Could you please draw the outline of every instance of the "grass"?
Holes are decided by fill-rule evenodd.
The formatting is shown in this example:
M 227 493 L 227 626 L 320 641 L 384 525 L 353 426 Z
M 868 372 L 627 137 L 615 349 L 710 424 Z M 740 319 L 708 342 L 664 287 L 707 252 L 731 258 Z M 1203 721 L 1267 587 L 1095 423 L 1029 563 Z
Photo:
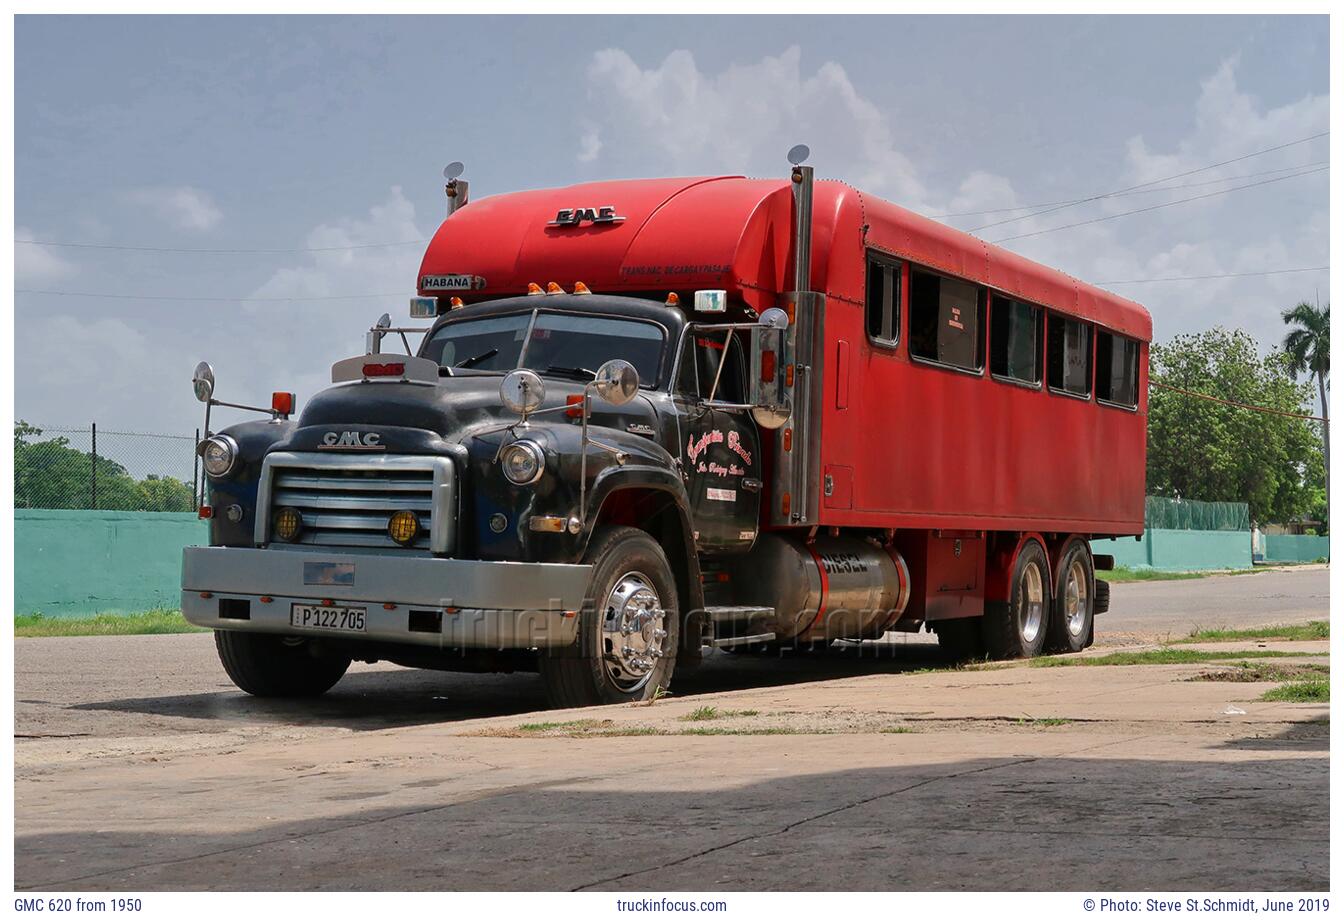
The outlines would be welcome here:
M 1178 640 L 1182 643 L 1235 641 L 1259 639 L 1274 639 L 1296 641 L 1329 639 L 1329 623 L 1325 621 L 1312 621 L 1307 623 L 1246 629 L 1203 629 L 1193 631 L 1188 639 Z
M 1288 683 L 1265 692 L 1260 698 L 1261 701 L 1279 701 L 1308 703 L 1329 702 L 1330 696 L 1329 680 L 1315 679 Z
M 695 722 L 700 721 L 708 721 L 723 718 L 757 716 L 759 712 L 751 709 L 737 710 L 729 709 L 721 710 L 713 706 L 702 706 L 679 718 L 683 721 Z
M 179 611 L 159 609 L 135 614 L 122 615 L 102 614 L 85 618 L 48 617 L 40 613 L 15 616 L 15 635 L 22 638 L 84 636 L 171 634 L 209 631 L 187 623 Z
M 1071 724 L 1073 720 L 1065 718 L 1021 718 L 1016 721 L 1019 726 L 1040 727 L 1056 727 Z
M 1223 652 L 1166 647 L 1152 650 L 1129 652 L 1117 652 L 1095 657 L 1077 656 L 1058 656 L 1030 659 L 1029 666 L 1036 667 L 1178 664 L 1200 663 L 1233 659 L 1305 657 L 1313 653 L 1264 650 L 1235 651 Z
M 1108 571 L 1096 571 L 1096 577 L 1109 582 L 1126 582 L 1149 581 L 1181 580 L 1202 578 L 1210 574 L 1217 574 L 1212 572 L 1168 572 L 1145 568 L 1141 569 L 1136 569 L 1125 566 L 1117 566 L 1113 569 Z

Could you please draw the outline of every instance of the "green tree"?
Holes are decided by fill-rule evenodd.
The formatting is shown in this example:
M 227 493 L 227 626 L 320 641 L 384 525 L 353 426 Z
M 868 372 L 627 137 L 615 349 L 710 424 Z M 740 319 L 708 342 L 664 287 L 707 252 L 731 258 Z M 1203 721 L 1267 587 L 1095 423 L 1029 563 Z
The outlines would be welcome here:
M 93 485 L 96 477 L 96 508 L 103 510 L 191 510 L 191 488 L 170 477 L 160 478 L 151 476 L 138 483 L 124 467 L 104 456 L 97 456 L 71 447 L 67 438 L 58 436 L 44 439 L 42 430 L 21 420 L 15 423 L 14 438 L 15 506 L 21 508 L 67 509 L 89 509 L 95 507 Z
M 1291 327 L 1284 340 L 1283 347 L 1289 358 L 1289 370 L 1295 380 L 1301 374 L 1309 373 L 1316 380 L 1321 408 L 1321 416 L 1328 421 L 1321 423 L 1321 434 L 1324 450 L 1324 466 L 1327 472 L 1325 486 L 1328 500 L 1329 442 L 1327 393 L 1330 364 L 1329 303 L 1323 308 L 1301 301 L 1294 307 L 1282 312 L 1283 321 Z
M 1150 494 L 1198 500 L 1247 502 L 1253 520 L 1278 523 L 1318 510 L 1322 464 L 1319 441 L 1306 420 L 1240 408 L 1154 386 L 1149 393 L 1148 446 L 1148 486 Z M 1178 336 L 1166 344 L 1151 347 L 1150 376 L 1154 382 L 1236 402 L 1292 413 L 1302 413 L 1311 400 L 1311 386 L 1293 380 L 1290 356 L 1279 350 L 1261 358 L 1253 340 L 1244 331 L 1216 328 L 1200 334 Z

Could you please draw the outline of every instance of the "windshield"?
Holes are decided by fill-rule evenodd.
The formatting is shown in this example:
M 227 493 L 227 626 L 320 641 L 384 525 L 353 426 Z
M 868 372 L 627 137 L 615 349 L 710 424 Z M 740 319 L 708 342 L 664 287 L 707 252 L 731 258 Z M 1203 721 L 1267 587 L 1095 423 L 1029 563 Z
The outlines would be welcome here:
M 421 349 L 421 354 L 445 367 L 502 372 L 525 366 L 540 373 L 589 379 L 605 361 L 620 357 L 634 364 L 644 385 L 652 385 L 657 381 L 665 333 L 656 323 L 605 316 L 556 313 L 538 313 L 529 338 L 530 313 L 456 321 L 440 327 Z

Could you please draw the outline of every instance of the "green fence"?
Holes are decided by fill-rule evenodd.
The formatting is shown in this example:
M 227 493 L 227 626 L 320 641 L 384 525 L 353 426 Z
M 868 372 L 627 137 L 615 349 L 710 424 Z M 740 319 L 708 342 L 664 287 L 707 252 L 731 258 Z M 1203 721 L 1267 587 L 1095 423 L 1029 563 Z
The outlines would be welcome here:
M 180 606 L 180 572 L 183 547 L 208 543 L 208 526 L 193 513 L 16 509 L 14 526 L 15 564 L 15 614 L 42 613 L 49 616 L 84 616 L 100 613 L 126 613 Z
M 1114 555 L 1117 566 L 1132 568 L 1151 568 L 1163 571 L 1191 571 L 1251 568 L 1252 562 L 1250 532 L 1148 529 L 1140 540 L 1129 537 L 1095 540 L 1091 543 L 1094 553 Z
M 1268 563 L 1281 562 L 1311 562 L 1320 559 L 1328 560 L 1330 556 L 1329 537 L 1325 536 L 1291 535 L 1264 535 L 1264 561 Z

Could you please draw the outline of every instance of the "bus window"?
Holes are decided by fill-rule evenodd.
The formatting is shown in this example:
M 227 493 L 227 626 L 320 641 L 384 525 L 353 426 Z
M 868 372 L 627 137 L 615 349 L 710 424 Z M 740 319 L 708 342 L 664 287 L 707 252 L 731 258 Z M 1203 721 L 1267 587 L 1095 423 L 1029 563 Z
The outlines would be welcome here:
M 866 323 L 868 337 L 876 344 L 893 347 L 898 343 L 900 331 L 900 298 L 901 264 L 869 252 L 867 266 Z
M 990 370 L 993 375 L 1032 384 L 1040 384 L 1042 368 L 1041 344 L 1042 322 L 1040 309 L 1028 304 L 995 295 L 992 299 L 990 321 Z
M 983 368 L 983 346 L 980 332 L 983 304 L 979 288 L 969 283 L 912 269 L 910 297 L 910 353 L 914 357 L 976 372 Z
M 1048 383 L 1051 389 L 1077 396 L 1088 397 L 1091 392 L 1091 327 L 1085 322 L 1053 315 L 1049 317 L 1048 334 Z
M 1097 397 L 1099 401 L 1129 408 L 1137 408 L 1138 376 L 1138 342 L 1133 339 L 1097 330 Z

